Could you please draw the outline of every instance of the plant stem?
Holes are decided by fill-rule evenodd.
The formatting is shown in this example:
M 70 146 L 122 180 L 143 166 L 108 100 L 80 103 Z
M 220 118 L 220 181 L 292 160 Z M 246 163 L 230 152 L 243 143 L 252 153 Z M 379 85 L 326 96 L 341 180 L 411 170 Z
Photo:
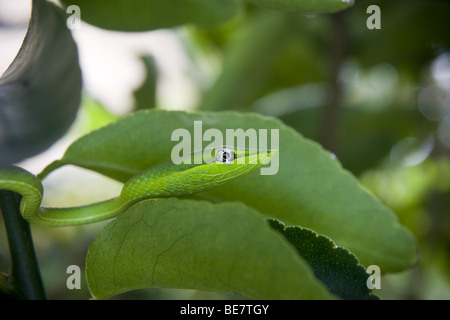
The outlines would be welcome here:
M 29 223 L 22 218 L 19 208 L 20 203 L 17 194 L 9 191 L 0 191 L 0 209 L 2 213 L 6 229 L 12 265 L 12 283 L 19 298 L 32 300 L 45 299 L 45 294 L 34 249 Z
M 332 87 L 332 95 L 328 103 L 324 107 L 321 120 L 320 133 L 320 141 L 324 148 L 332 152 L 336 153 L 338 148 L 338 139 L 340 107 L 342 95 L 342 88 L 339 76 L 339 70 L 343 62 L 345 61 L 347 36 L 346 37 L 345 12 L 340 12 L 331 16 L 332 30 L 330 40 L 330 56 L 329 60 L 330 68 L 330 79 Z

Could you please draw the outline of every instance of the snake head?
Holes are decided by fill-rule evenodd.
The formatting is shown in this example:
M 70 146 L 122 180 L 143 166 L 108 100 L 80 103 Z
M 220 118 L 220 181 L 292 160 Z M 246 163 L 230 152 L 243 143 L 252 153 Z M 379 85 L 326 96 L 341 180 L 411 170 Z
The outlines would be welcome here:
M 236 179 L 253 171 L 269 163 L 273 157 L 277 154 L 278 150 L 258 150 L 240 149 L 227 146 L 222 146 L 211 150 L 203 149 L 203 163 L 198 165 L 193 166 L 187 170 L 180 172 L 184 177 L 191 189 L 192 193 L 199 192 L 219 186 Z
M 240 149 L 227 146 L 223 146 L 204 150 L 190 154 L 185 160 L 184 163 L 176 164 L 169 162 L 150 168 L 130 179 L 125 185 L 121 194 L 122 199 L 127 200 L 137 198 L 152 198 L 176 196 L 183 196 L 204 191 L 229 182 L 258 169 L 269 162 L 276 154 L 278 150 L 267 150 L 263 151 L 244 149 Z

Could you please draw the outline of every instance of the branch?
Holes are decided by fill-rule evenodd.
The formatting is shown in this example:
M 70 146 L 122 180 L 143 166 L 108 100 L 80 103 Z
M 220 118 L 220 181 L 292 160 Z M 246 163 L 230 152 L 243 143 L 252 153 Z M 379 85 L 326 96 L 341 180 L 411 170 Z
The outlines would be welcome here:
M 9 191 L 0 191 L 0 209 L 2 213 L 6 229 L 12 264 L 12 276 L 11 278 L 12 284 L 19 298 L 32 300 L 45 299 L 45 294 L 34 249 L 30 228 L 28 222 L 23 219 L 19 209 L 20 202 L 16 194 Z
M 338 147 L 339 111 L 342 97 L 342 87 L 339 78 L 339 70 L 342 64 L 345 60 L 346 52 L 346 44 L 347 40 L 345 20 L 345 10 L 331 16 L 332 22 L 332 29 L 330 41 L 330 61 L 330 79 L 332 86 L 332 95 L 328 103 L 324 107 L 321 119 L 320 130 L 320 141 L 324 148 L 336 154 Z

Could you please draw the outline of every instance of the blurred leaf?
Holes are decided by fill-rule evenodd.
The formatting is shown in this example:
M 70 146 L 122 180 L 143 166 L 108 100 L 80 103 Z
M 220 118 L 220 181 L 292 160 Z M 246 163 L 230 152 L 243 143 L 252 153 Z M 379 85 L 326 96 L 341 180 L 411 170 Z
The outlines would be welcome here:
M 78 140 L 70 146 L 61 160 L 55 162 L 45 169 L 40 177 L 65 164 L 72 164 L 93 170 L 119 180 L 124 181 L 144 169 L 163 162 L 170 161 L 171 152 L 176 143 L 170 140 L 173 130 L 180 128 L 186 128 L 195 140 L 203 137 L 194 137 L 193 126 L 195 120 L 202 120 L 203 131 L 213 127 L 224 133 L 226 129 L 267 129 L 269 137 L 272 129 L 279 129 L 279 172 L 274 175 L 261 175 L 256 171 L 224 186 L 203 193 L 207 198 L 225 201 L 240 201 L 269 216 L 274 217 L 288 223 L 309 228 L 332 239 L 340 246 L 348 248 L 357 255 L 361 262 L 366 265 L 377 264 L 384 272 L 403 270 L 416 262 L 416 248 L 414 239 L 408 230 L 399 224 L 393 212 L 360 186 L 359 182 L 350 174 L 341 168 L 340 164 L 318 145 L 300 135 L 277 120 L 253 114 L 232 112 L 205 112 L 199 113 L 171 112 L 159 110 L 150 110 L 135 113 Z M 269 140 L 267 146 L 273 149 L 275 144 Z
M 226 54 L 222 72 L 212 88 L 206 94 L 203 102 L 200 108 L 207 110 L 220 110 L 245 106 L 253 99 L 255 95 L 261 94 L 261 89 L 267 86 L 274 64 L 286 42 L 286 38 L 288 27 L 285 15 L 268 12 L 262 12 L 255 15 L 240 28 L 235 33 Z
M 371 65 L 383 62 L 394 64 L 396 68 L 408 70 L 417 77 L 423 70 L 419 67 L 422 63 L 430 60 L 443 50 L 448 50 L 450 43 L 447 30 L 450 30 L 450 20 L 448 16 L 450 9 L 449 1 L 435 0 L 424 1 L 420 0 L 397 1 L 379 0 L 375 3 L 369 0 L 358 0 L 353 10 L 348 10 L 349 22 L 353 27 L 349 29 L 349 50 L 353 57 L 357 57 L 359 63 L 366 65 Z M 381 30 L 370 30 L 366 28 L 366 21 L 370 15 L 366 13 L 366 8 L 373 3 L 379 6 L 381 11 Z
M 168 28 L 185 24 L 195 24 L 201 27 L 212 27 L 220 24 L 228 20 L 240 11 L 240 2 L 236 0 L 128 0 L 111 0 L 107 2 L 103 0 L 61 0 L 65 6 L 76 5 L 80 7 L 81 11 L 81 19 L 88 23 L 101 28 L 120 31 L 144 31 L 162 28 Z
M 144 109 L 151 109 L 156 107 L 157 101 L 157 89 L 158 71 L 156 63 L 153 57 L 149 56 L 145 56 L 140 58 L 144 64 L 146 72 L 146 77 L 144 81 L 140 87 L 133 92 L 135 101 L 134 106 L 135 110 Z
M 369 170 L 362 175 L 361 179 L 363 183 L 386 203 L 400 214 L 407 214 L 411 211 L 417 210 L 417 208 L 426 204 L 428 198 L 431 194 L 450 193 L 450 159 L 447 157 L 437 157 L 428 159 L 417 165 L 413 166 L 404 166 L 389 161 L 382 164 L 375 169 Z
M 355 174 L 359 174 L 368 169 L 379 164 L 384 159 L 388 156 L 391 149 L 394 144 L 403 138 L 415 134 L 419 128 L 423 129 L 427 128 L 428 124 L 423 122 L 423 118 L 417 110 L 411 111 L 412 110 L 399 109 L 392 106 L 384 109 L 376 110 L 372 110 L 353 108 L 342 108 L 340 116 L 339 145 L 336 155 L 342 163 L 346 169 L 351 171 Z M 288 125 L 293 127 L 300 133 L 309 138 L 318 141 L 318 136 L 317 125 L 322 114 L 322 108 L 306 108 L 281 115 L 280 119 Z
M 87 279 L 91 293 L 96 298 L 107 298 L 120 293 L 135 289 L 156 287 L 165 288 L 186 288 L 232 292 L 255 299 L 324 299 L 332 297 L 314 278 L 309 269 L 282 237 L 270 230 L 263 217 L 252 209 L 237 203 L 215 204 L 203 201 L 170 199 L 144 201 L 137 204 L 121 215 L 104 229 L 90 247 L 87 256 Z
M 327 76 L 325 59 L 326 55 L 319 49 L 327 40 L 327 17 L 308 18 L 279 13 L 274 11 L 262 10 L 255 10 L 244 23 L 235 30 L 225 48 L 225 55 L 222 70 L 212 87 L 206 93 L 200 108 L 206 110 L 245 109 L 250 107 L 251 103 L 269 93 L 280 89 L 305 83 L 323 80 Z
M 259 5 L 278 10 L 286 11 L 296 13 L 331 13 L 339 11 L 347 8 L 353 5 L 354 0 L 246 0 L 252 2 Z
M 81 130 L 87 133 L 96 129 L 98 129 L 119 119 L 120 117 L 112 113 L 103 106 L 100 102 L 85 94 L 83 96 L 83 100 L 81 106 L 85 113 L 85 117 L 82 122 L 83 127 Z
M 65 20 L 58 8 L 46 1 L 34 0 L 32 8 L 32 15 L 27 33 L 19 52 L 14 60 L 0 79 L 0 164 L 15 163 L 45 150 L 64 134 L 75 118 L 81 99 L 81 72 L 78 62 L 77 48 L 70 31 L 66 26 Z
M 297 250 L 299 254 L 309 265 L 312 269 L 316 278 L 326 285 L 329 291 L 343 299 L 352 299 L 367 300 L 377 299 L 377 297 L 371 294 L 366 283 L 369 275 L 354 255 L 344 248 L 338 247 L 329 239 L 323 235 L 319 235 L 311 230 L 297 226 L 286 227 L 277 220 L 269 219 L 270 226 L 281 233 Z

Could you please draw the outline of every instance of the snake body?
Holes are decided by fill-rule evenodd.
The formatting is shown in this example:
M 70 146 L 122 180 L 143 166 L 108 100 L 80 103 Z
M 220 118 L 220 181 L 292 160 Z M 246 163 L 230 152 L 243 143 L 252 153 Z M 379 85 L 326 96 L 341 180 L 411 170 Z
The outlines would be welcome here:
M 49 226 L 63 226 L 84 224 L 112 218 L 123 212 L 137 202 L 147 199 L 182 196 L 189 195 L 213 188 L 253 171 L 270 161 L 276 151 L 261 152 L 223 147 L 211 152 L 209 157 L 205 157 L 203 152 L 190 155 L 191 159 L 195 160 L 199 155 L 204 159 L 200 163 L 193 161 L 189 163 L 174 164 L 173 162 L 168 162 L 157 165 L 143 171 L 134 176 L 125 183 L 119 196 L 109 200 L 83 206 L 63 208 L 53 208 L 41 206 L 43 195 L 43 187 L 41 182 L 37 177 L 20 167 L 12 166 L 0 169 L 0 190 L 10 190 L 22 195 L 21 210 L 23 217 L 31 223 Z

